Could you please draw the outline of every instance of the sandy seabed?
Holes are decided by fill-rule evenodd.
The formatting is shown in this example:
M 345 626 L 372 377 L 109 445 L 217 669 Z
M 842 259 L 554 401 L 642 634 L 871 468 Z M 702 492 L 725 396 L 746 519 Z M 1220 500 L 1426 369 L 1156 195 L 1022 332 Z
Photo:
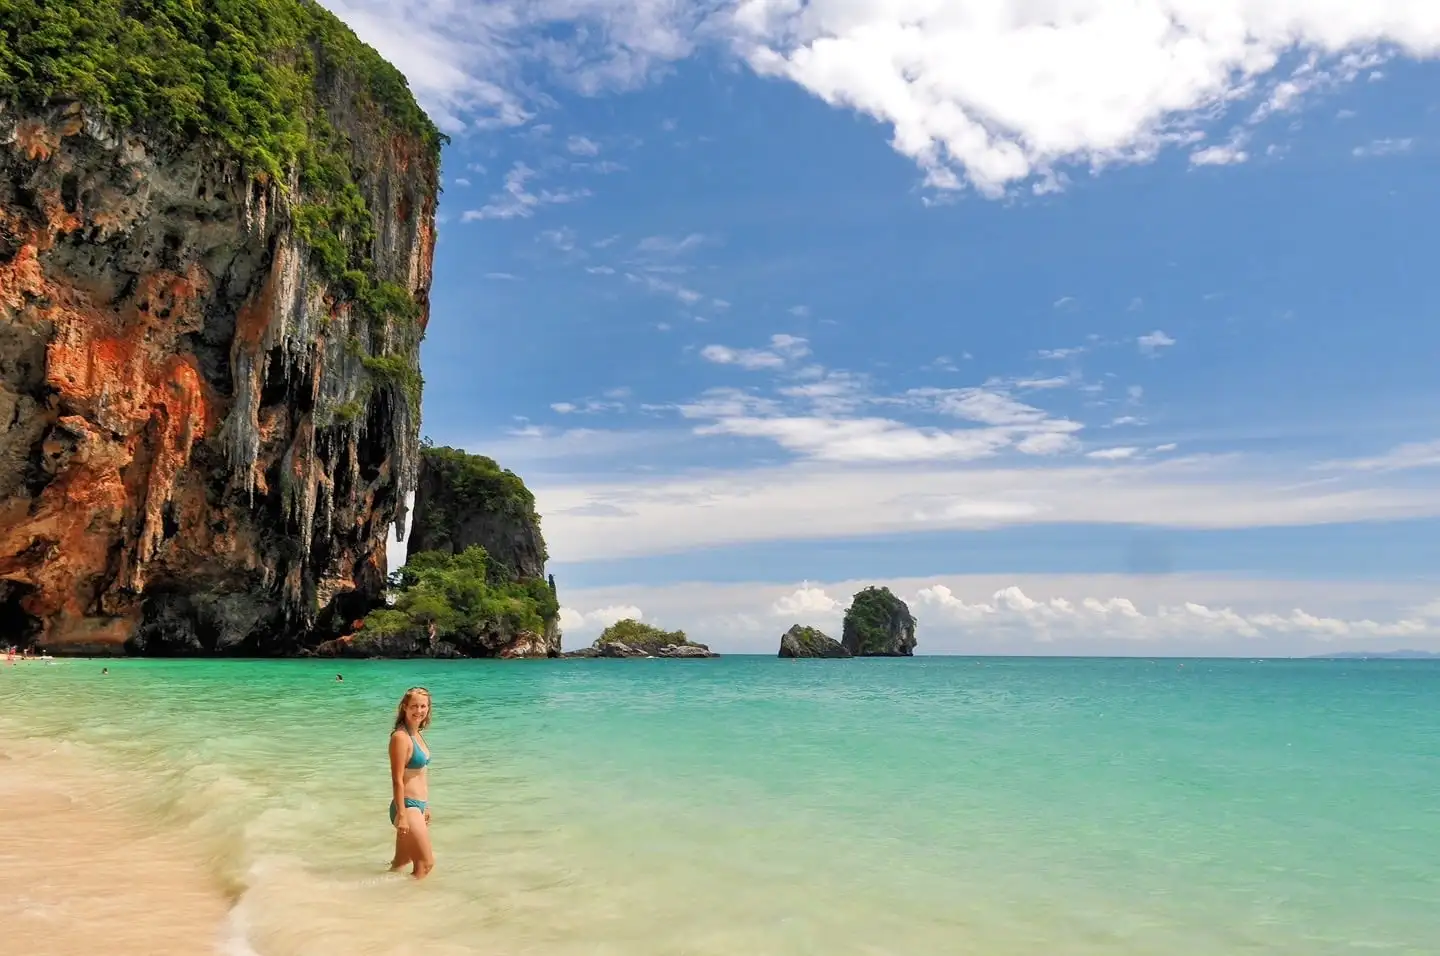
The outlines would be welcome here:
M 0 956 L 201 956 L 219 951 L 227 905 L 223 892 L 180 834 L 156 833 L 115 797 L 116 789 L 106 775 L 57 745 L 38 740 L 0 740 L 0 866 L 6 875 L 0 884 Z

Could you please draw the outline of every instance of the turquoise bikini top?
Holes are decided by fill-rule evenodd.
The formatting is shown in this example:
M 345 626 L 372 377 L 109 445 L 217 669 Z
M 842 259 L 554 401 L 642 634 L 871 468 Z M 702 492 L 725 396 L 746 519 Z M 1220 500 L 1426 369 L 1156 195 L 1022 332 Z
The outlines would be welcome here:
M 422 750 L 417 740 L 413 734 L 409 734 L 412 744 L 412 753 L 410 759 L 407 763 L 405 769 L 412 770 L 417 770 L 425 768 L 430 761 L 430 756 Z

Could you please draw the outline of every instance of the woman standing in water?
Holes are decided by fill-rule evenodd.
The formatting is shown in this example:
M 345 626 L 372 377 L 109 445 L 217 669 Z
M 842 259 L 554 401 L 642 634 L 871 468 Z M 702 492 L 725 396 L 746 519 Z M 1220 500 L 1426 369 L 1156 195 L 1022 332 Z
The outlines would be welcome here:
M 423 879 L 434 868 L 434 855 L 428 830 L 429 824 L 427 764 L 431 761 L 429 749 L 420 735 L 431 721 L 431 700 L 428 690 L 416 686 L 406 691 L 399 704 L 392 734 L 389 743 L 389 756 L 392 785 L 392 799 L 389 809 L 390 819 L 396 830 L 395 854 L 390 867 L 393 872 L 413 862 L 412 877 Z

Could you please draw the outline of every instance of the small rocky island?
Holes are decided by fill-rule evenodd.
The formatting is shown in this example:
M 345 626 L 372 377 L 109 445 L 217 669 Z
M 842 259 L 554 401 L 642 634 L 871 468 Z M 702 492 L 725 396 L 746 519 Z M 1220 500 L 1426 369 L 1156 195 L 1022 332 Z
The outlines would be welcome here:
M 315 649 L 319 655 L 399 657 L 555 657 L 560 655 L 559 606 L 553 582 L 545 573 L 547 554 L 533 495 L 517 475 L 488 458 L 448 447 L 425 446 L 421 450 L 414 530 L 409 540 L 406 565 L 391 576 L 389 606 L 378 608 L 351 626 L 350 632 Z
M 814 627 L 796 625 L 791 627 L 781 638 L 778 657 L 783 658 L 849 658 L 854 655 L 843 645 Z
M 590 647 L 568 652 L 562 656 L 577 658 L 711 658 L 720 656 L 706 645 L 690 641 L 683 631 L 666 631 L 633 619 L 624 619 L 606 628 Z
M 912 656 L 917 643 L 916 634 L 917 623 L 906 603 L 885 587 L 869 587 L 855 594 L 851 605 L 844 616 L 842 644 L 852 656 Z

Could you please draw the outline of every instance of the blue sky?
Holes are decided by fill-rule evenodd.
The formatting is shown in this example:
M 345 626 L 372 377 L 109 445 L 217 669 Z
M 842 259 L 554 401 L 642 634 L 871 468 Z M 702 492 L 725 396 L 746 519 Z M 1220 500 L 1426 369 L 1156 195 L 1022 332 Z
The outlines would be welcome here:
M 1044 21 L 1020 0 L 809 0 L 368 4 L 329 4 L 399 66 L 454 140 L 446 151 L 431 326 L 424 346 L 425 434 L 511 466 L 537 491 L 572 646 L 625 613 L 683 628 L 723 650 L 772 652 L 780 631 L 796 620 L 836 629 L 850 591 L 888 582 L 913 604 L 929 652 L 1277 654 L 1399 645 L 1440 649 L 1440 332 L 1436 253 L 1440 11 L 1378 0 L 1359 10 L 1338 0 L 1057 1 Z

